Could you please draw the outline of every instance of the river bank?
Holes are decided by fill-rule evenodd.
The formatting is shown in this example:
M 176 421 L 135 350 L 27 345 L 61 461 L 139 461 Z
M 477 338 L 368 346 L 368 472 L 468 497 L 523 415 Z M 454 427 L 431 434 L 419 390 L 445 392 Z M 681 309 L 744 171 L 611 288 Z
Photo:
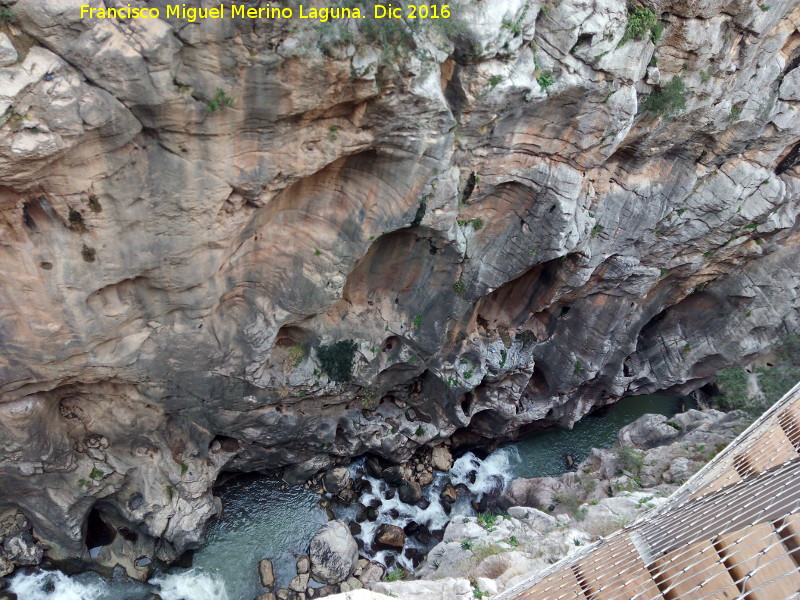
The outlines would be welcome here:
M 88 572 L 72 578 L 52 574 L 16 575 L 11 588 L 27 600 L 91 600 L 148 599 L 157 594 L 164 600 L 211 600 L 249 600 L 264 593 L 256 566 L 260 559 L 269 558 L 274 571 L 273 591 L 286 590 L 298 575 L 297 564 L 315 531 L 331 517 L 347 522 L 362 555 L 359 574 L 366 570 L 365 558 L 371 559 L 370 577 L 398 577 L 423 576 L 431 567 L 431 549 L 448 540 L 448 529 L 457 519 L 477 523 L 480 516 L 475 510 L 499 510 L 507 500 L 501 493 L 519 486 L 520 475 L 562 473 L 568 469 L 562 448 L 577 458 L 573 470 L 600 440 L 614 440 L 621 421 L 631 419 L 649 410 L 662 410 L 670 414 L 680 406 L 676 398 L 639 398 L 637 403 L 624 401 L 603 415 L 591 415 L 569 430 L 541 433 L 483 456 L 469 453 L 448 460 L 453 464 L 447 470 L 432 467 L 431 461 L 444 468 L 442 450 L 436 458 L 414 458 L 397 474 L 407 483 L 393 485 L 375 472 L 367 473 L 367 459 L 358 460 L 346 469 L 351 483 L 334 493 L 324 490 L 323 473 L 304 487 L 286 485 L 274 479 L 244 477 L 224 485 L 224 515 L 209 528 L 205 545 L 195 554 L 192 569 L 171 569 L 150 581 L 156 585 L 132 583 L 119 575 L 110 582 Z M 379 528 L 395 533 L 403 532 L 403 543 L 399 546 L 373 547 Z M 409 482 L 423 482 L 424 494 L 415 502 L 403 502 L 398 491 Z M 310 597 L 343 589 L 340 584 L 323 589 L 313 587 L 301 592 Z M 349 503 L 336 495 L 349 489 Z M 357 587 L 360 582 L 357 576 L 344 587 Z M 320 504 L 317 492 L 325 494 Z M 556 518 L 561 511 L 558 506 L 553 514 Z M 537 445 L 550 453 L 535 450 Z

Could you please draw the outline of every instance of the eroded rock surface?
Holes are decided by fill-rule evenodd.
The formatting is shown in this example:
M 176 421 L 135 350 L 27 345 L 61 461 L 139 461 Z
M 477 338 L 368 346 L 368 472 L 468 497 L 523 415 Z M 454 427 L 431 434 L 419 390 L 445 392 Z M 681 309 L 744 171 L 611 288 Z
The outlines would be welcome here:
M 13 2 L 14 21 L 0 27 L 0 222 L 2 283 L 0 357 L 0 507 L 22 511 L 52 558 L 90 558 L 86 542 L 92 510 L 114 529 L 127 528 L 96 559 L 138 574 L 129 551 L 167 560 L 201 540 L 204 523 L 220 509 L 209 488 L 221 470 L 267 470 L 290 466 L 285 478 L 296 482 L 339 464 L 338 459 L 370 452 L 402 462 L 420 446 L 456 433 L 466 440 L 515 436 L 521 427 L 572 423 L 593 408 L 625 396 L 661 390 L 686 391 L 706 383 L 719 368 L 757 356 L 798 321 L 798 188 L 800 10 L 789 0 L 772 0 L 768 11 L 751 2 L 661 0 L 648 2 L 664 28 L 660 39 L 623 40 L 627 2 L 456 2 L 452 7 L 462 26 L 423 26 L 396 39 L 397 55 L 377 47 L 367 20 L 321 28 L 295 21 L 80 20 L 78 0 Z M 643 103 L 676 75 L 684 80 L 686 108 L 670 119 L 644 110 Z M 319 360 L 319 347 L 350 339 L 356 344 L 351 379 L 337 383 Z
M 358 555 L 358 547 L 347 526 L 344 522 L 335 520 L 326 524 L 315 534 L 310 543 L 309 552 L 311 575 L 317 582 L 325 584 L 335 584 L 345 581 L 357 567 Z

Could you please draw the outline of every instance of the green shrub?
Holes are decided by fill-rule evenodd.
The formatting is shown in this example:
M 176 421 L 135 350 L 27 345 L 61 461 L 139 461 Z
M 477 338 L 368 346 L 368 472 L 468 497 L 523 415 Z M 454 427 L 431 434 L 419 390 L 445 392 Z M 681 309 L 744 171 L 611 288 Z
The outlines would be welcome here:
M 334 47 L 352 44 L 371 45 L 382 49 L 379 63 L 386 64 L 414 53 L 422 60 L 431 59 L 430 55 L 421 52 L 415 39 L 415 34 L 442 36 L 449 38 L 459 35 L 464 29 L 464 23 L 454 11 L 449 18 L 419 18 L 411 20 L 386 18 L 380 19 L 372 19 L 374 2 L 370 0 L 340 0 L 327 3 L 331 8 L 336 7 L 358 8 L 368 17 L 352 23 L 348 20 L 320 22 L 315 25 L 319 35 L 318 48 L 327 55 Z
M 493 88 L 497 86 L 502 80 L 502 76 L 494 75 L 490 77 L 489 82 L 490 87 Z
M 545 90 L 555 83 L 555 78 L 549 73 L 543 73 L 536 78 L 537 82 L 541 88 Z
M 341 383 L 348 381 L 350 379 L 353 365 L 353 361 L 357 345 L 352 339 L 347 339 L 331 345 L 320 346 L 318 350 L 318 355 L 323 369 L 333 381 Z
M 227 106 L 233 106 L 233 99 L 224 92 L 221 88 L 217 88 L 214 97 L 207 102 L 206 107 L 208 111 L 212 113 L 223 109 Z
M 404 570 L 399 568 L 395 568 L 387 574 L 385 580 L 389 582 L 404 580 L 406 574 Z
M 486 512 L 488 513 L 484 513 L 478 514 L 476 518 L 479 525 L 480 525 L 488 531 L 492 531 L 496 525 L 499 515 L 495 513 Z
M 630 473 L 635 477 L 639 475 L 644 464 L 644 454 L 632 446 L 622 445 L 616 449 L 616 457 L 618 466 L 621 471 L 626 471 Z
M 470 541 L 463 541 L 461 544 L 461 548 L 467 550 L 471 550 L 473 545 L 474 544 Z
M 623 45 L 632 39 L 643 40 L 649 34 L 653 43 L 657 42 L 661 35 L 662 27 L 658 21 L 655 14 L 648 8 L 644 7 L 635 7 L 631 5 L 628 10 L 628 18 L 625 32 L 617 47 Z
M 302 345 L 298 342 L 288 348 L 287 352 L 288 352 L 290 362 L 293 367 L 297 367 L 302 361 L 305 357 L 305 351 Z
M 750 403 L 747 390 L 748 380 L 747 374 L 743 368 L 739 367 L 733 367 L 722 370 L 717 374 L 716 381 L 718 387 L 720 391 L 720 395 L 715 398 L 715 404 L 722 410 L 726 412 L 734 410 L 747 410 Z
M 421 314 L 417 314 L 414 318 L 413 321 L 413 325 L 415 329 L 419 329 L 421 326 L 422 322 L 422 318 L 423 318 Z
M 10 23 L 16 21 L 16 16 L 13 10 L 9 7 L 2 6 L 4 7 L 0 7 L 0 23 Z
M 94 466 L 89 474 L 89 477 L 94 480 L 98 480 L 102 478 L 104 473 L 95 467 Z
M 454 290 L 459 296 L 463 296 L 465 290 L 465 286 L 461 280 L 460 280 L 456 282 L 455 282 L 453 286 Z
M 644 101 L 643 105 L 644 109 L 658 115 L 668 116 L 686 108 L 686 88 L 682 78 L 676 75 L 667 83 L 655 91 Z

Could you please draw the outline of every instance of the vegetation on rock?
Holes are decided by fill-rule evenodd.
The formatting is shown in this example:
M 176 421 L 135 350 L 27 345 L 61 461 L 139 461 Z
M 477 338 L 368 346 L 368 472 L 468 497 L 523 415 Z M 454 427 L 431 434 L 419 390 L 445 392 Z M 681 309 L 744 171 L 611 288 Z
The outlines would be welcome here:
M 649 8 L 629 6 L 628 13 L 628 19 L 625 32 L 618 45 L 620 47 L 632 39 L 641 40 L 645 39 L 649 33 L 652 43 L 657 42 L 661 35 L 662 27 L 658 21 L 656 16 Z
M 686 108 L 686 89 L 685 84 L 682 78 L 676 75 L 666 84 L 655 91 L 644 101 L 643 105 L 644 109 L 653 113 L 658 116 L 668 116 Z
M 800 379 L 800 336 L 792 334 L 785 338 L 775 352 L 775 360 L 770 365 L 760 366 L 755 369 L 759 391 L 754 397 L 750 395 L 748 389 L 748 374 L 742 367 L 733 367 L 720 371 L 715 380 L 721 394 L 714 398 L 714 402 L 722 411 L 742 410 L 750 420 L 754 420 L 792 388 Z
M 341 383 L 348 381 L 350 379 L 353 365 L 353 361 L 357 345 L 352 339 L 347 339 L 331 345 L 324 345 L 319 347 L 318 354 L 323 369 L 333 381 Z
M 214 97 L 207 102 L 206 106 L 208 111 L 212 113 L 223 109 L 227 106 L 233 106 L 233 99 L 224 92 L 221 88 L 217 88 Z

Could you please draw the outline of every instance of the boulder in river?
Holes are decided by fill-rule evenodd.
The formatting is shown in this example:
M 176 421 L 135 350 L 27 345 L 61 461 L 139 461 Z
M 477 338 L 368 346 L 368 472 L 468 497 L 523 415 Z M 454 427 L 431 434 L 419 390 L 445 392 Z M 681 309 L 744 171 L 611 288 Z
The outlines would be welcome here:
M 452 484 L 448 483 L 442 490 L 440 494 L 440 500 L 445 503 L 453 503 L 457 500 L 458 494 L 456 488 Z
M 383 469 L 378 459 L 374 457 L 369 457 L 365 462 L 365 469 L 368 475 L 374 478 L 378 479 L 382 477 Z
M 311 575 L 315 581 L 325 584 L 337 584 L 347 579 L 355 569 L 358 559 L 358 545 L 344 522 L 336 520 L 325 524 L 313 537 L 309 546 L 309 555 L 311 563 Z
M 295 592 L 301 593 L 305 591 L 308 586 L 309 577 L 309 573 L 303 573 L 298 575 L 292 579 L 289 585 L 289 589 Z
M 405 542 L 405 535 L 402 528 L 394 525 L 387 524 L 383 524 L 378 527 L 374 541 L 374 546 L 379 549 L 398 550 L 402 548 Z
M 437 470 L 446 472 L 451 469 L 453 462 L 453 458 L 448 448 L 444 446 L 438 446 L 432 449 L 431 464 Z
M 369 562 L 367 566 L 363 569 L 359 578 L 364 586 L 368 586 L 382 580 L 385 574 L 386 570 L 380 563 L 373 562 Z
M 350 482 L 350 475 L 348 469 L 343 467 L 338 467 L 326 471 L 322 479 L 323 485 L 326 492 L 333 494 L 337 494 L 346 488 Z
M 404 470 L 402 466 L 397 465 L 384 469 L 382 473 L 382 477 L 388 484 L 398 486 L 403 485 L 406 481 L 404 474 Z
M 258 567 L 259 569 L 259 574 L 262 586 L 270 590 L 272 590 L 275 581 L 273 567 L 271 560 L 267 559 L 260 560 Z
M 680 431 L 675 428 L 668 417 L 660 414 L 646 414 L 621 429 L 618 433 L 619 444 L 648 449 L 667 444 L 680 436 Z
M 420 485 L 415 482 L 410 482 L 400 486 L 398 493 L 401 501 L 407 504 L 415 504 L 422 499 L 422 490 Z
M 309 573 L 310 569 L 310 559 L 306 554 L 297 559 L 296 566 L 296 570 L 298 574 L 302 574 Z

